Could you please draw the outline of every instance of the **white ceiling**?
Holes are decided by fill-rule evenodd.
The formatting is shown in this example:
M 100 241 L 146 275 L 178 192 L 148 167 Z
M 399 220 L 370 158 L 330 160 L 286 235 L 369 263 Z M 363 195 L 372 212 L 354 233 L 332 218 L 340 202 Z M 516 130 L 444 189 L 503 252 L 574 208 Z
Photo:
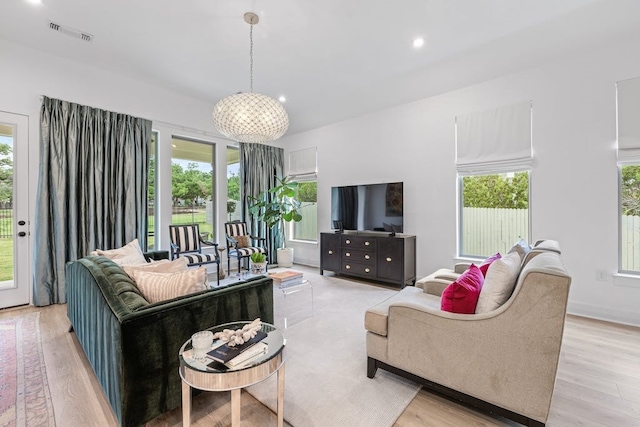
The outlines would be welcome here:
M 260 23 L 254 27 L 254 91 L 274 97 L 284 94 L 291 124 L 289 134 L 296 133 L 462 87 L 558 58 L 572 51 L 586 49 L 599 43 L 640 33 L 640 0 L 218 0 L 45 0 L 38 6 L 23 0 L 3 0 L 0 15 L 0 38 L 138 79 L 214 104 L 224 96 L 249 89 L 249 25 L 243 21 L 243 12 L 252 11 L 260 15 Z M 49 30 L 49 21 L 94 35 L 94 40 L 89 43 Z M 415 36 L 425 36 L 427 45 L 418 51 L 411 46 Z

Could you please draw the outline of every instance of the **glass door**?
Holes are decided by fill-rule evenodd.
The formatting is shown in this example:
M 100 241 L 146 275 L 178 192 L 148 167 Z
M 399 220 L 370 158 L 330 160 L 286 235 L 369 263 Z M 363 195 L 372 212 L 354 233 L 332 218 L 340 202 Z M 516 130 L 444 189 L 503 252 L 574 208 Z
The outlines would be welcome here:
M 28 212 L 28 116 L 0 112 L 0 308 L 29 304 L 30 292 L 29 232 L 30 228 Z

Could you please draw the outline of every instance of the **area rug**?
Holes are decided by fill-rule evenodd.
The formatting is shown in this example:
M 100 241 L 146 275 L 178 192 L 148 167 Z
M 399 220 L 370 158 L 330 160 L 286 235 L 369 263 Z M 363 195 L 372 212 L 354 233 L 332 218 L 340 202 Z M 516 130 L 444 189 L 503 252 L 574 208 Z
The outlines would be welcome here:
M 0 426 L 29 426 L 55 426 L 55 420 L 46 373 L 40 336 L 39 312 L 8 318 L 0 319 Z
M 420 385 L 380 369 L 372 380 L 366 376 L 366 351 L 364 317 L 365 310 L 389 297 L 398 291 L 337 278 L 304 273 L 313 285 L 313 315 L 301 320 L 284 330 L 286 339 L 285 356 L 285 400 L 284 419 L 295 427 L 334 427 L 351 426 L 384 427 L 392 425 L 419 391 Z M 310 309 L 310 293 L 306 295 L 301 291 L 294 300 L 284 300 L 281 291 L 275 287 L 274 298 L 276 324 L 283 325 L 282 318 L 294 309 Z M 276 375 L 247 389 L 247 391 L 272 410 L 276 411 Z

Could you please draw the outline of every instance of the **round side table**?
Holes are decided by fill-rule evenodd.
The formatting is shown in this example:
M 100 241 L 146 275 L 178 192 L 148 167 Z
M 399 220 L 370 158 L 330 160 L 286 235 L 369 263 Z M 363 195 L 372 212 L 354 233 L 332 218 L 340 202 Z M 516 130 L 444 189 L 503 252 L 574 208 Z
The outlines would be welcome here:
M 232 427 L 240 427 L 241 389 L 260 382 L 277 372 L 277 407 L 278 427 L 282 427 L 284 422 L 284 396 L 285 364 L 283 358 L 283 352 L 286 340 L 281 330 L 270 324 L 262 323 L 262 330 L 268 334 L 261 342 L 268 344 L 267 353 L 257 356 L 241 366 L 234 368 L 228 368 L 211 361 L 200 362 L 192 358 L 192 352 L 191 339 L 184 343 L 179 352 L 180 364 L 179 372 L 182 380 L 182 396 L 183 426 L 191 426 L 191 388 L 207 391 L 231 391 L 231 409 Z M 239 329 L 248 323 L 243 321 L 219 325 L 209 329 L 214 333 L 226 329 Z

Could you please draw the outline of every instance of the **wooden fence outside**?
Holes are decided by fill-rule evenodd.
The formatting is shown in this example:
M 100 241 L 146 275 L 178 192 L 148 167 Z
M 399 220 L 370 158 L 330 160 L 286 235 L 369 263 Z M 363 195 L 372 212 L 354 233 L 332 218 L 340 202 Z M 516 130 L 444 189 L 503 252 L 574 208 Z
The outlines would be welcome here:
M 467 256 L 489 256 L 497 252 L 505 253 L 520 239 L 529 240 L 528 231 L 528 222 L 529 216 L 528 209 L 502 209 L 480 208 L 463 208 L 462 218 L 463 230 L 461 254 Z

